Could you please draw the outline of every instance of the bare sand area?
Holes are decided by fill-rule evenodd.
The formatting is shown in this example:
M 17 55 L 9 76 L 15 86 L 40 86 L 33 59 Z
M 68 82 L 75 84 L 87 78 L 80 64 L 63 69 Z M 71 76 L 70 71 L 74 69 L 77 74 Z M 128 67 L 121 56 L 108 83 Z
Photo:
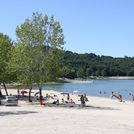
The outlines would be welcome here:
M 104 98 L 94 97 L 88 96 L 89 101 L 86 104 L 89 106 L 85 108 L 79 107 L 54 107 L 42 106 L 28 103 L 28 102 L 23 101 L 19 101 L 19 106 L 15 107 L 0 106 L 0 133 L 3 134 L 134 134 L 134 113 L 133 115 L 134 107 L 134 103 L 126 101 L 125 103 L 112 99 L 108 98 Z M 71 95 L 71 97 L 77 104 L 81 103 L 77 100 L 79 99 L 77 95 Z M 62 97 L 60 93 L 52 91 L 47 91 L 48 94 L 55 94 L 61 98 Z M 15 94 L 18 92 L 15 90 L 10 90 L 10 93 Z M 43 93 L 46 94 L 46 92 Z

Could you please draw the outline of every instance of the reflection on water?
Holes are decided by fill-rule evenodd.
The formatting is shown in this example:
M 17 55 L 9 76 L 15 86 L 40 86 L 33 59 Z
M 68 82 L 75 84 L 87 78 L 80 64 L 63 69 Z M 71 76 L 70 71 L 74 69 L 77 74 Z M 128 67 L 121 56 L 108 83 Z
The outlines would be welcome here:
M 92 83 L 88 82 L 84 83 L 70 83 L 54 84 L 46 84 L 43 86 L 43 90 L 53 90 L 61 92 L 78 93 L 78 94 L 85 93 L 88 95 L 93 96 L 111 97 L 110 96 L 112 91 L 119 93 L 123 95 L 123 98 L 130 100 L 132 99 L 132 96 L 130 96 L 130 92 L 132 94 L 134 94 L 134 80 L 94 80 Z

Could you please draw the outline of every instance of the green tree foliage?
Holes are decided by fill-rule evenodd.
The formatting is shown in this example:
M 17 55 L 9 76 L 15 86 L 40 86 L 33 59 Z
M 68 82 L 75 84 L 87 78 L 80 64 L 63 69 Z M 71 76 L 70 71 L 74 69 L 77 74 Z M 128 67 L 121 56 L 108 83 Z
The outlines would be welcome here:
M 115 58 L 108 56 L 103 56 L 96 55 L 92 53 L 86 54 L 88 53 L 83 54 L 79 54 L 68 51 L 66 51 L 64 55 L 64 59 L 65 65 L 69 65 L 68 69 L 69 68 L 70 68 L 67 74 L 64 74 L 64 77 L 69 77 L 74 78 L 79 77 L 84 78 L 88 78 L 92 76 L 100 76 L 104 77 L 109 76 L 134 76 L 134 57 Z M 74 73 L 73 74 L 71 70 L 73 70 Z
M 8 94 L 8 93 L 6 89 L 6 85 L 4 84 L 12 82 L 14 78 L 13 74 L 10 72 L 10 69 L 8 65 L 11 57 L 12 47 L 13 49 L 13 43 L 9 37 L 8 36 L 1 33 L 0 34 L 0 83 L 2 83 L 6 91 L 7 96 Z
M 47 81 L 45 80 L 50 80 L 55 79 L 58 74 L 58 67 L 60 66 L 60 62 L 62 58 L 61 53 L 63 52 L 59 49 L 62 49 L 62 45 L 64 45 L 64 38 L 63 31 L 59 23 L 60 22 L 55 21 L 53 15 L 49 18 L 47 15 L 43 16 L 42 14 L 37 13 L 33 13 L 32 18 L 29 19 L 29 18 L 25 20 L 25 22 L 16 28 L 17 42 L 12 59 L 14 64 L 12 64 L 13 68 L 17 71 L 18 76 L 18 80 L 21 82 L 30 84 L 33 83 L 41 84 L 41 83 Z
M 20 82 L 29 85 L 31 85 L 30 90 L 31 93 L 32 85 L 34 82 L 38 85 L 40 93 L 40 100 L 42 99 L 42 95 L 41 90 L 42 83 L 46 82 L 48 80 L 55 80 L 58 75 L 59 71 L 58 71 L 61 64 L 62 58 L 62 51 L 64 43 L 64 38 L 63 31 L 59 23 L 60 22 L 55 21 L 53 15 L 49 18 L 47 15 L 43 16 L 43 15 L 36 12 L 37 13 L 33 13 L 32 18 L 29 19 L 29 18 L 25 20 L 25 22 L 16 28 L 17 42 L 12 56 L 11 65 L 13 70 L 17 73 L 19 83 Z M 30 100 L 30 94 L 29 95 L 29 102 Z

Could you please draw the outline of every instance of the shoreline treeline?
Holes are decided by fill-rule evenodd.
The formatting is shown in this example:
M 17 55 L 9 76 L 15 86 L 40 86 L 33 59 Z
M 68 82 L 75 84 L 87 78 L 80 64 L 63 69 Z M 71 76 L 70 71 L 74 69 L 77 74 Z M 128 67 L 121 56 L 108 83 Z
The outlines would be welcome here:
M 69 51 L 65 51 L 64 56 L 64 60 L 66 67 L 66 73 L 64 76 L 64 77 L 73 78 L 79 78 L 77 77 L 84 78 L 91 78 L 91 76 L 97 77 L 101 77 L 120 76 L 134 76 L 134 57 L 127 57 L 127 56 L 119 58 L 118 57 L 116 58 L 109 56 L 103 56 L 97 55 L 93 53 L 78 54 L 78 53 L 73 52 Z

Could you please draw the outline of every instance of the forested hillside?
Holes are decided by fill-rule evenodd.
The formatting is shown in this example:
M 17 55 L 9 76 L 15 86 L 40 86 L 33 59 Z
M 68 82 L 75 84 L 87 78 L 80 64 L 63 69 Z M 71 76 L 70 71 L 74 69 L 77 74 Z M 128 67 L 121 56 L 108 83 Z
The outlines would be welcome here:
M 101 56 L 91 53 L 87 54 L 89 53 L 82 54 L 74 53 L 70 51 L 65 51 L 64 56 L 65 68 L 64 75 L 65 77 L 74 78 L 79 77 L 83 78 L 87 78 L 91 76 L 134 76 L 134 57 L 115 58 L 114 57 L 106 56 Z

